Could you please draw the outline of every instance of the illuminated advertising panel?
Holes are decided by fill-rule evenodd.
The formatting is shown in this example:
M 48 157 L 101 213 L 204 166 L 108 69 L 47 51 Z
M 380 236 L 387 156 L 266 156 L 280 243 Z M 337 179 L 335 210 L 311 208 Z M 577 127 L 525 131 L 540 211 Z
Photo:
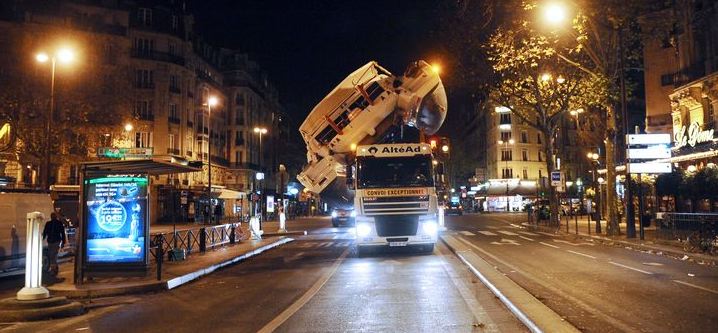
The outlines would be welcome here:
M 84 183 L 85 205 L 86 236 L 84 245 L 85 251 L 85 262 L 89 264 L 114 264 L 118 263 L 135 264 L 145 264 L 147 256 L 146 234 L 147 228 L 147 193 L 148 179 L 147 175 L 109 175 L 90 178 L 86 178 Z

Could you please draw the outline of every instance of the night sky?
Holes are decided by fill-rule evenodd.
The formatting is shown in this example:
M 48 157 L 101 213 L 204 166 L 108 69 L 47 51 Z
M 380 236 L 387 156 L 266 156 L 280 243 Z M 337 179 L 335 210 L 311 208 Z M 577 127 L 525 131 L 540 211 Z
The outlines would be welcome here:
M 316 1 L 228 0 L 206 1 L 189 0 L 188 9 L 195 15 L 196 29 L 205 39 L 214 45 L 238 49 L 249 54 L 268 74 L 280 93 L 280 99 L 297 123 L 301 123 L 310 110 L 337 84 L 350 73 L 372 59 L 395 74 L 401 74 L 410 61 L 421 59 L 431 62 L 442 60 L 436 35 L 439 20 L 438 13 L 439 1 L 418 0 L 410 1 Z

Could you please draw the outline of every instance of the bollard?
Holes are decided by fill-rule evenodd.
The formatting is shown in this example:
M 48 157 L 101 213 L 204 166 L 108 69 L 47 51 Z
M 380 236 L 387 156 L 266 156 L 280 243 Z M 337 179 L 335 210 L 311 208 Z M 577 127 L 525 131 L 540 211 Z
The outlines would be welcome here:
M 263 232 L 260 228 L 260 225 L 259 218 L 256 216 L 250 218 L 250 230 L 252 239 L 259 240 L 261 240 L 261 236 Z
M 279 215 L 280 227 L 279 225 L 278 233 L 285 233 L 287 232 L 286 227 L 286 217 L 284 212 L 280 212 Z
M 438 218 L 439 230 L 444 231 L 446 230 L 445 223 L 444 211 L 444 207 L 442 206 L 438 208 Z
M 16 295 L 17 300 L 35 300 L 49 298 L 49 291 L 41 285 L 42 275 L 42 249 L 41 226 L 45 219 L 44 215 L 39 212 L 27 213 L 26 253 L 25 278 L 25 285 Z
M 200 237 L 199 242 L 199 248 L 200 252 L 205 252 L 206 250 L 206 231 L 205 227 L 201 227 L 203 228 L 200 228 L 199 237 Z
M 236 224 L 232 223 L 230 226 L 230 231 L 229 240 L 230 244 L 234 244 L 236 235 L 235 237 Z
M 157 267 L 157 280 L 160 281 L 162 280 L 162 266 L 164 258 L 163 247 L 164 239 L 164 235 L 160 233 L 157 237 L 156 251 Z
M 575 221 L 575 234 L 578 235 L 578 214 L 576 213 L 574 213 Z

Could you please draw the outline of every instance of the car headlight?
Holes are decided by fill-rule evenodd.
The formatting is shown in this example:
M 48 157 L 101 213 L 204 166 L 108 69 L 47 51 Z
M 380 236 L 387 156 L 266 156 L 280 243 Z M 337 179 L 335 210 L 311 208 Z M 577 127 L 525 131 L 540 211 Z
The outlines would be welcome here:
M 437 223 L 434 221 L 428 221 L 424 223 L 423 223 L 422 227 L 424 232 L 425 233 L 433 236 L 437 234 L 438 228 Z
M 356 232 L 359 237 L 363 237 L 369 235 L 371 232 L 372 228 L 370 224 L 364 223 L 358 223 L 356 227 Z
M 336 218 L 337 217 L 337 213 L 336 211 L 332 211 L 331 216 L 332 218 Z
M 357 213 L 356 215 L 356 211 L 351 211 L 350 216 L 352 217 L 356 217 Z

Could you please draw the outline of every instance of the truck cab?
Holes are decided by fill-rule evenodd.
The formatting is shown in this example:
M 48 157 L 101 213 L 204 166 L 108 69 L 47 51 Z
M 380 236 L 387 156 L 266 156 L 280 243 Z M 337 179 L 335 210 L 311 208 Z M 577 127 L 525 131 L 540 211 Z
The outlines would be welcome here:
M 355 163 L 350 174 L 354 173 L 356 177 L 350 177 L 355 191 L 354 204 L 356 215 L 356 237 L 358 248 L 360 253 L 371 247 L 391 247 L 418 246 L 431 252 L 437 240 L 438 227 L 437 220 L 437 198 L 434 183 L 434 173 L 430 145 L 421 143 L 399 143 L 357 146 Z

